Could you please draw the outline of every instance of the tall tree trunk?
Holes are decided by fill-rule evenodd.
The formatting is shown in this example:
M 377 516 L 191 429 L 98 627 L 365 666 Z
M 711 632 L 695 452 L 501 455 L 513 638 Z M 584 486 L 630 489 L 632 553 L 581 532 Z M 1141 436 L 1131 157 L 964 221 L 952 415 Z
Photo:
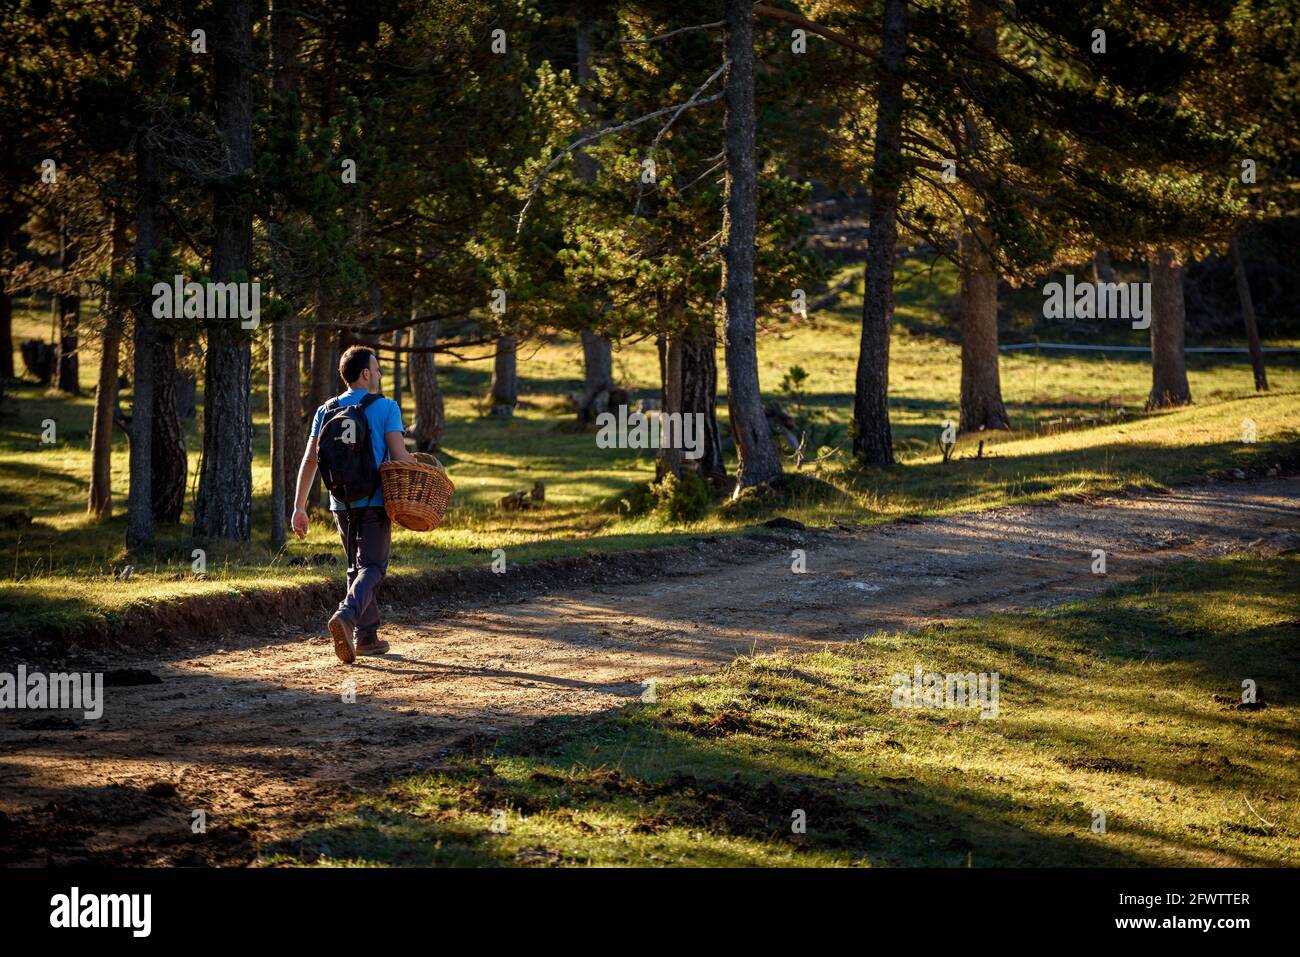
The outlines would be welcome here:
M 431 452 L 439 448 L 445 429 L 445 416 L 444 399 L 438 385 L 435 353 L 431 352 L 410 353 L 411 390 L 414 398 L 415 412 L 414 424 L 411 432 L 414 439 L 415 451 Z M 430 348 L 436 345 L 438 334 L 438 324 L 436 320 L 413 326 L 412 345 L 416 347 Z M 414 319 L 415 309 L 413 305 L 412 311 Z
M 81 299 L 79 295 L 59 292 L 54 299 L 59 332 L 56 388 L 62 392 L 72 395 L 80 395 L 78 346 L 80 310 Z M 61 217 L 60 224 L 58 262 L 60 272 L 65 274 L 75 261 L 76 256 L 69 248 L 69 242 L 65 226 L 65 220 Z
M 178 373 L 176 359 L 176 341 L 168 332 L 160 332 L 154 350 L 154 399 L 152 421 L 152 480 L 154 520 L 159 523 L 174 524 L 180 522 L 184 506 L 188 466 L 185 442 L 177 404 Z
M 723 234 L 724 238 L 723 293 L 726 318 L 726 362 L 730 424 L 739 457 L 735 492 L 780 478 L 782 467 L 764 414 L 757 365 L 754 289 L 754 273 L 757 205 L 756 188 L 753 28 L 752 4 L 746 0 L 725 0 L 726 57 L 730 60 L 725 89 L 726 116 L 725 121 L 726 193 Z
M 6 287 L 3 272 L 0 270 L 0 379 L 10 379 L 15 377 L 15 370 L 13 356 L 13 338 L 12 334 L 13 322 L 13 297 Z
M 985 223 L 962 236 L 960 309 L 961 323 L 961 373 L 959 429 L 964 432 L 1010 428 L 1000 389 L 997 316 L 998 310 L 998 273 L 991 252 L 994 235 Z M 972 0 L 970 7 L 970 27 L 973 46 L 991 57 L 996 57 L 998 45 L 997 27 L 990 0 Z M 971 125 L 971 150 L 981 147 L 979 127 Z M 987 78 L 987 68 L 979 68 L 980 80 Z
M 317 410 L 335 394 L 336 367 L 332 360 L 336 336 L 326 325 L 333 316 L 323 294 L 317 294 L 317 322 L 312 334 L 311 367 L 308 396 L 306 425 L 309 431 L 312 418 Z M 318 474 L 308 494 L 308 505 L 317 508 L 324 507 L 323 486 Z M 304 431 L 304 449 L 306 440 Z
M 682 410 L 684 415 L 703 414 L 703 448 L 701 457 L 694 461 L 694 466 L 701 475 L 720 488 L 728 482 L 718 429 L 716 410 L 717 382 L 716 353 L 716 331 L 711 319 L 689 325 L 681 336 L 682 376 Z
M 661 337 L 661 410 L 666 415 L 676 414 L 680 418 L 683 408 L 683 338 L 682 331 L 686 302 L 685 288 L 679 286 L 658 294 L 659 323 L 661 327 L 672 331 Z M 680 477 L 686 460 L 679 442 L 669 443 L 669 436 L 661 429 L 661 444 L 656 465 L 656 480 L 669 472 Z
M 181 335 L 176 338 L 175 345 L 176 382 L 174 390 L 177 415 L 182 420 L 194 419 L 197 414 L 197 376 L 195 370 L 197 351 L 195 340 L 191 335 Z
M 4 270 L 0 270 L 0 382 L 15 376 L 15 368 L 13 358 L 13 341 L 12 328 L 13 306 L 12 295 L 6 284 Z M 0 261 L 4 260 L 9 248 L 13 227 L 9 216 L 0 213 Z
M 121 297 L 114 284 L 119 281 L 124 271 L 127 257 L 126 220 L 119 213 L 112 213 L 110 236 L 110 279 L 101 301 L 101 307 L 105 318 L 92 424 L 91 441 L 92 463 L 87 512 L 98 522 L 110 517 L 112 508 L 111 469 L 113 415 L 118 393 L 119 365 L 124 319 Z
M 97 522 L 111 517 L 112 508 L 111 473 L 113 411 L 117 400 L 122 322 L 120 314 L 114 315 L 119 307 L 108 305 L 101 347 L 100 367 L 96 387 L 91 438 L 92 466 L 87 511 Z
M 311 397 L 310 388 L 311 378 L 313 367 L 313 335 L 300 336 L 301 357 L 300 368 L 301 377 L 308 383 L 308 388 L 301 397 L 303 415 L 308 414 L 314 410 L 307 407 Z
M 1185 314 L 1183 284 L 1184 272 L 1182 265 L 1175 265 L 1172 250 L 1162 248 L 1150 257 L 1149 266 L 1151 281 L 1151 314 L 1150 337 L 1152 353 L 1152 389 L 1147 402 L 1148 410 L 1190 404 L 1192 400 L 1186 373 L 1184 346 L 1185 338 Z
M 578 419 L 582 422 L 593 422 L 599 413 L 607 410 L 609 394 L 613 387 L 612 360 L 612 345 L 609 338 L 584 329 L 581 334 L 584 359 L 584 385 L 583 396 L 578 412 Z
M 60 311 L 60 330 L 57 386 L 59 390 L 71 395 L 80 395 L 78 350 L 79 344 L 79 326 L 81 297 L 77 295 L 60 295 L 58 299 Z
M 1246 331 L 1253 372 L 1256 391 L 1269 391 L 1267 377 L 1250 286 L 1236 236 L 1230 242 L 1229 251 Z
M 1097 250 L 1093 258 L 1093 277 L 1094 283 L 1113 283 L 1115 278 L 1109 252 L 1105 250 Z
M 391 363 L 384 358 L 384 352 L 379 349 L 384 337 L 380 333 L 364 337 L 365 344 L 372 346 L 382 368 L 382 376 L 385 387 L 384 394 L 398 404 L 400 412 L 402 401 L 402 385 L 401 381 L 402 357 L 401 352 L 394 352 Z M 371 287 L 371 299 L 374 324 L 378 327 L 384 326 L 384 315 L 382 305 L 382 288 L 377 283 Z M 401 331 L 396 329 L 392 336 L 393 344 L 400 347 Z
M 896 219 L 902 178 L 901 141 L 904 83 L 903 71 L 907 45 L 906 0 L 885 0 L 876 129 L 871 185 L 871 197 L 861 338 L 855 385 L 853 452 L 862 464 L 869 466 L 889 465 L 894 463 L 888 405 L 888 379 L 890 340 L 894 310 L 894 274 L 897 245 Z
M 400 351 L 405 343 L 404 330 L 394 330 L 392 337 L 392 344 L 394 348 L 391 372 L 391 383 L 390 396 L 401 412 L 403 398 L 403 378 L 404 354 Z
M 301 320 L 295 311 L 285 317 L 282 332 L 283 373 L 279 391 L 283 397 L 283 418 L 284 424 L 283 479 L 285 491 L 284 512 L 286 518 L 291 517 L 294 506 L 294 493 L 298 469 L 306 447 L 306 434 L 308 425 L 302 412 L 302 385 L 299 360 L 301 333 Z
M 331 360 L 335 337 L 333 331 L 327 328 L 327 324 L 332 318 L 332 313 L 325 304 L 322 297 L 317 298 L 317 321 L 312 333 L 311 370 L 307 414 L 312 414 L 335 393 L 335 381 L 336 371 Z
M 978 235 L 968 234 L 963 239 L 965 253 L 962 257 L 960 303 L 961 343 L 960 431 L 971 432 L 986 429 L 1009 429 L 1010 425 L 1000 391 L 997 314 L 998 310 L 998 275 L 983 244 L 991 242 L 991 233 L 982 227 Z
M 510 418 L 513 414 L 517 401 L 517 335 L 502 336 L 497 341 L 490 391 L 491 416 Z
M 154 347 L 157 335 L 152 309 L 152 297 L 145 294 L 156 277 L 151 274 L 150 258 L 157 252 L 163 238 L 162 189 L 161 163 L 143 135 L 136 135 L 136 238 L 134 254 L 137 283 L 133 348 L 133 391 L 129 467 L 130 474 L 126 539 L 127 548 L 133 550 L 153 545 L 155 535 L 152 482 L 152 420 L 154 400 Z M 153 90 L 166 67 L 169 48 L 161 16 L 146 14 L 139 32 L 135 68 L 142 90 Z
M 287 305 L 283 320 L 273 324 L 270 333 L 268 396 L 272 469 L 271 516 L 271 544 L 277 549 L 287 542 L 287 519 L 292 513 L 296 473 L 303 449 L 299 364 L 298 313 L 292 302 L 287 264 L 280 250 L 284 224 L 277 220 L 268 224 L 272 250 L 272 269 L 276 296 Z M 297 17 L 283 0 L 274 0 L 271 19 L 270 66 L 271 107 L 278 126 L 297 139 L 295 99 L 298 93 L 297 57 L 300 34 Z
M 278 549 L 286 543 L 287 535 L 285 518 L 287 493 L 286 453 L 287 435 L 292 428 L 296 432 L 297 415 L 292 423 L 286 421 L 291 399 L 287 392 L 287 366 L 296 365 L 296 356 L 288 352 L 284 326 L 288 319 L 287 315 L 284 321 L 274 323 L 270 331 L 270 351 L 268 363 L 268 394 L 272 489 L 271 496 L 270 538 L 272 546 Z
M 236 320 L 209 320 L 205 375 L 204 454 L 195 509 L 195 535 L 245 541 L 251 536 L 252 479 L 251 356 L 248 336 Z M 216 6 L 216 39 L 213 56 L 217 129 L 229 154 L 232 175 L 220 180 L 213 188 L 212 279 L 218 282 L 251 281 L 252 210 L 242 177 L 252 167 L 252 0 L 220 0 Z
M 608 393 L 613 388 L 612 367 L 612 345 L 608 337 L 589 330 L 583 330 L 581 335 L 584 361 L 584 390 L 577 414 L 579 422 L 592 423 L 598 414 L 608 409 Z M 592 108 L 588 92 L 592 77 L 590 61 L 592 45 L 590 17 L 583 14 L 580 4 L 574 4 L 574 13 L 577 24 L 577 75 L 579 83 L 579 107 L 584 116 L 589 116 Z M 598 176 L 598 163 L 582 149 L 575 151 L 575 166 L 578 177 L 584 183 L 593 184 Z M 590 134 L 594 130 L 588 125 L 581 131 L 581 135 Z
M 372 284 L 370 291 L 372 322 L 375 327 L 383 327 L 383 311 L 382 288 L 377 284 Z M 380 344 L 381 338 L 380 334 L 360 333 L 357 338 L 360 344 L 375 347 Z M 382 367 L 384 360 L 380 352 L 376 349 L 376 357 Z

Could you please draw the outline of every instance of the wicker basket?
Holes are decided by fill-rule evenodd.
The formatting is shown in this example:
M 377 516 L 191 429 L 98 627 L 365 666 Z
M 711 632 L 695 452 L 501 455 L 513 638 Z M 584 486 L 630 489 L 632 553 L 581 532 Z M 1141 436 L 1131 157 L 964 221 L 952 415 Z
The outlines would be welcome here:
M 389 461 L 381 464 L 380 471 L 385 509 L 391 520 L 408 529 L 415 531 L 427 531 L 436 528 L 445 516 L 454 486 L 444 470 L 430 454 L 415 453 L 419 465 Z

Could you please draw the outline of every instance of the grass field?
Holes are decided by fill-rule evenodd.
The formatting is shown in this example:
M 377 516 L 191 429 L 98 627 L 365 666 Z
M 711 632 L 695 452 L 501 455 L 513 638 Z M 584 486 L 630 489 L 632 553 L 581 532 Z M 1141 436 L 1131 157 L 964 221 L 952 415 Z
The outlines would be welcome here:
M 891 363 L 892 416 L 900 466 L 860 473 L 842 452 L 806 472 L 832 484 L 833 494 L 784 502 L 781 513 L 811 524 L 862 522 L 1116 489 L 1162 485 L 1233 467 L 1265 467 L 1292 455 L 1300 432 L 1300 359 L 1291 355 L 1271 360 L 1272 393 L 1257 397 L 1244 356 L 1190 356 L 1189 376 L 1196 407 L 1170 413 L 1143 415 L 1150 374 L 1146 356 L 1010 353 L 1001 360 L 1003 392 L 1015 431 L 987 437 L 983 457 L 976 457 L 978 439 L 962 439 L 952 462 L 942 463 L 936 442 L 944 419 L 956 419 L 960 355 L 944 309 L 956 290 L 951 268 L 906 261 L 901 268 L 898 318 Z M 30 383 L 12 388 L 0 432 L 0 511 L 25 510 L 35 521 L 26 529 L 0 531 L 0 614 L 13 624 L 111 614 L 131 603 L 176 600 L 195 594 L 283 588 L 334 577 L 334 570 L 288 565 L 293 558 L 338 551 L 332 524 L 316 519 L 308 540 L 275 553 L 269 543 L 269 469 L 263 373 L 255 373 L 254 539 L 244 546 L 207 545 L 207 575 L 192 574 L 189 525 L 161 529 L 155 554 L 133 556 L 134 575 L 123 583 L 113 577 L 123 567 L 128 445 L 121 434 L 114 435 L 113 517 L 99 524 L 85 516 L 95 344 L 88 340 L 81 356 L 82 399 L 46 394 Z M 483 551 L 504 547 L 514 562 L 581 550 L 634 548 L 680 540 L 684 530 L 654 517 L 623 517 L 597 506 L 653 476 L 653 459 L 643 452 L 597 449 L 593 433 L 572 432 L 566 396 L 581 386 L 580 348 L 570 339 L 555 337 L 526 344 L 520 355 L 520 406 L 511 422 L 482 417 L 489 363 L 448 363 L 440 368 L 449 421 L 443 448 L 458 493 L 446 524 L 433 534 L 396 533 L 392 574 L 489 562 Z M 861 296 L 860 279 L 835 308 L 815 313 L 807 321 L 771 320 L 760 338 L 762 385 L 810 423 L 812 447 L 847 447 Z M 658 367 L 653 341 L 618 348 L 615 373 L 640 399 L 657 395 Z M 498 513 L 494 504 L 501 495 L 540 480 L 546 485 L 546 508 L 524 513 Z M 725 534 L 755 519 L 753 510 L 714 511 L 688 531 Z M 49 335 L 48 316 L 26 309 L 16 319 L 14 340 Z M 199 427 L 189 424 L 191 503 L 200 449 Z M 800 391 L 781 393 L 782 378 L 795 365 L 807 374 Z M 43 446 L 38 438 L 44 419 L 56 421 L 59 442 Z M 1096 338 L 1138 343 L 1144 333 L 1110 329 Z M 1242 443 L 1242 420 L 1254 420 L 1259 441 Z M 1041 329 L 1044 338 L 1081 335 L 1078 329 Z M 725 382 L 720 382 L 719 412 L 725 427 Z M 1014 327 L 1006 336 L 1023 340 L 1025 331 Z
M 356 801 L 327 823 L 263 857 L 272 864 L 745 866 L 754 865 L 987 866 L 1138 865 L 1300 865 L 1300 702 L 1293 683 L 1300 661 L 1300 555 L 1268 560 L 1243 556 L 1176 567 L 1164 575 L 1084 603 L 1049 611 L 976 619 L 907 633 L 870 635 L 858 644 L 803 656 L 740 658 L 720 673 L 658 687 L 656 701 L 597 718 L 555 720 Z M 1000 674 L 998 716 L 985 720 L 976 709 L 891 708 L 892 675 L 926 671 Z M 1243 680 L 1254 680 L 1262 707 L 1241 707 Z M 805 833 L 792 827 L 802 810 Z

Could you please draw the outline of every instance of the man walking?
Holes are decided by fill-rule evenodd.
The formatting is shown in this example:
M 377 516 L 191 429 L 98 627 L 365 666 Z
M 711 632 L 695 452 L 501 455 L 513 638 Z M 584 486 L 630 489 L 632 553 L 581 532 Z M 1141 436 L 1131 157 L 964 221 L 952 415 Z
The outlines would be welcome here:
M 381 621 L 375 592 L 386 574 L 391 541 L 391 521 L 384 510 L 382 489 L 378 483 L 378 467 L 383 461 L 416 462 L 406 449 L 399 405 L 381 395 L 381 372 L 376 352 L 363 346 L 351 346 L 340 358 L 339 373 L 348 389 L 316 410 L 298 475 L 292 528 L 300 539 L 306 536 L 309 520 L 305 509 L 308 493 L 315 480 L 318 464 L 330 492 L 330 507 L 348 558 L 347 593 L 328 623 L 337 656 L 345 663 L 353 663 L 358 655 L 384 654 L 390 646 L 376 634 Z

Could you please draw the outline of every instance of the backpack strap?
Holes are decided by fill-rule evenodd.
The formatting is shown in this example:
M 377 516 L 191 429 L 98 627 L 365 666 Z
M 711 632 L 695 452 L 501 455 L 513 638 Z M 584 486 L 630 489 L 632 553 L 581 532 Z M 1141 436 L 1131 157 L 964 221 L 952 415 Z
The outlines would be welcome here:
M 338 397 L 333 397 L 323 404 L 320 411 L 322 412 L 320 426 L 322 432 L 326 421 L 331 414 L 339 408 Z M 318 449 L 321 437 L 319 433 L 315 438 L 316 446 Z
M 372 404 L 382 398 L 386 398 L 380 393 L 372 393 L 365 396 L 357 406 L 364 412 Z M 390 454 L 387 446 L 386 437 L 384 437 L 383 444 L 383 460 L 375 465 L 383 464 L 382 463 L 390 460 Z

